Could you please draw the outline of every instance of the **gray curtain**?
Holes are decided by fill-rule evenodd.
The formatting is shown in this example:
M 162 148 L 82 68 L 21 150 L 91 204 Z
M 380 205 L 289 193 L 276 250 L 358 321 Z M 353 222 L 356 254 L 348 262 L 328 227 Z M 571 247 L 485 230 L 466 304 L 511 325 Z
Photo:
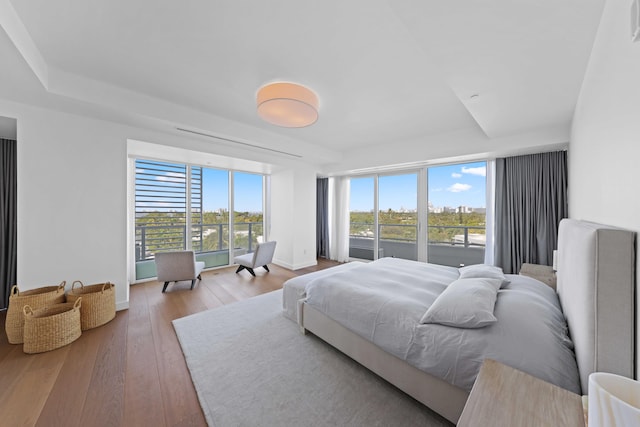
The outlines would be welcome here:
M 507 273 L 518 273 L 523 263 L 552 265 L 553 250 L 557 248 L 557 236 L 560 219 L 568 217 L 567 186 L 567 151 L 552 152 L 496 159 L 496 238 L 495 247 L 496 263 Z
M 317 243 L 316 248 L 317 246 L 316 256 L 321 257 L 328 258 L 329 240 L 328 217 L 328 178 L 318 178 L 317 181 Z
M 16 203 L 17 197 L 17 166 L 16 141 L 0 138 L 0 261 L 0 293 L 2 297 L 0 303 L 0 309 L 7 308 L 10 290 L 16 282 L 17 258 L 17 207 Z

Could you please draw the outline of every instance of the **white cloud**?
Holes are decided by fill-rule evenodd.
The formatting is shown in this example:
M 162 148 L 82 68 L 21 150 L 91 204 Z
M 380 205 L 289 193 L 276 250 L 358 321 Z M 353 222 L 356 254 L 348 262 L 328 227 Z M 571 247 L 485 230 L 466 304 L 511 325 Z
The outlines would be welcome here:
M 451 174 L 451 177 L 454 178 L 461 178 L 462 176 L 463 175 L 459 173 L 455 173 L 455 172 Z
M 462 167 L 462 173 L 480 176 L 486 176 L 486 166 L 481 166 L 483 167 L 471 167 L 473 168 Z
M 456 193 L 471 190 L 472 186 L 468 184 L 456 183 L 446 189 L 448 191 Z

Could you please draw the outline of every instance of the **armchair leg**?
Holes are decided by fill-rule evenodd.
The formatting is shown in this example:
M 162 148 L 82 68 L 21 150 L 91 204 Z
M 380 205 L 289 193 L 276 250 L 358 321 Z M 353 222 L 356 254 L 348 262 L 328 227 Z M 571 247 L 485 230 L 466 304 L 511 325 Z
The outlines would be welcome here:
M 162 293 L 164 293 L 165 292 L 167 287 L 169 283 L 169 281 L 165 281 L 167 282 L 164 282 L 164 287 L 163 285 Z
M 263 267 L 267 272 L 271 272 L 270 271 L 267 265 L 264 265 Z
M 201 275 L 200 273 L 197 277 L 198 280 L 202 280 Z
M 236 274 L 244 269 L 246 269 L 251 275 L 255 277 L 256 276 L 252 268 L 241 265 L 240 264 L 237 270 L 236 269 Z
M 195 284 L 196 279 L 192 279 L 191 284 L 191 288 L 190 288 L 192 291 Z

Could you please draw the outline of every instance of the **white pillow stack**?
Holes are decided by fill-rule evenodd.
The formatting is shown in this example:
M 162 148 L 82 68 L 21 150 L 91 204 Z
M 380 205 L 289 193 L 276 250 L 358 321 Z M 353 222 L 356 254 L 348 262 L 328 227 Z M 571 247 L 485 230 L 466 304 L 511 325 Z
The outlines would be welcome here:
M 466 278 L 491 278 L 498 279 L 502 280 L 502 287 L 510 282 L 506 277 L 500 267 L 493 266 L 484 264 L 477 264 L 463 267 L 459 269 L 461 279 Z
M 453 282 L 439 295 L 420 320 L 420 324 L 438 324 L 461 328 L 480 328 L 494 323 L 498 320 L 493 314 L 498 291 L 501 286 L 509 283 L 501 268 L 482 264 L 460 268 L 460 278 Z

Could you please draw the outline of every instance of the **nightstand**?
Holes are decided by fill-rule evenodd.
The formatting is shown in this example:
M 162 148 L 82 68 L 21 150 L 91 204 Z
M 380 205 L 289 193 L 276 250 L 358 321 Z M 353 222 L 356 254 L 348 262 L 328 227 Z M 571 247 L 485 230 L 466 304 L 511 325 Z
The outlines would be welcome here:
M 493 360 L 485 359 L 457 425 L 462 427 L 501 426 L 535 427 L 542 426 L 552 426 L 585 427 L 584 416 L 581 396 Z
M 551 287 L 555 290 L 557 281 L 556 274 L 552 267 L 544 265 L 524 263 L 521 268 L 519 274 L 522 275 L 534 278 L 546 284 Z

